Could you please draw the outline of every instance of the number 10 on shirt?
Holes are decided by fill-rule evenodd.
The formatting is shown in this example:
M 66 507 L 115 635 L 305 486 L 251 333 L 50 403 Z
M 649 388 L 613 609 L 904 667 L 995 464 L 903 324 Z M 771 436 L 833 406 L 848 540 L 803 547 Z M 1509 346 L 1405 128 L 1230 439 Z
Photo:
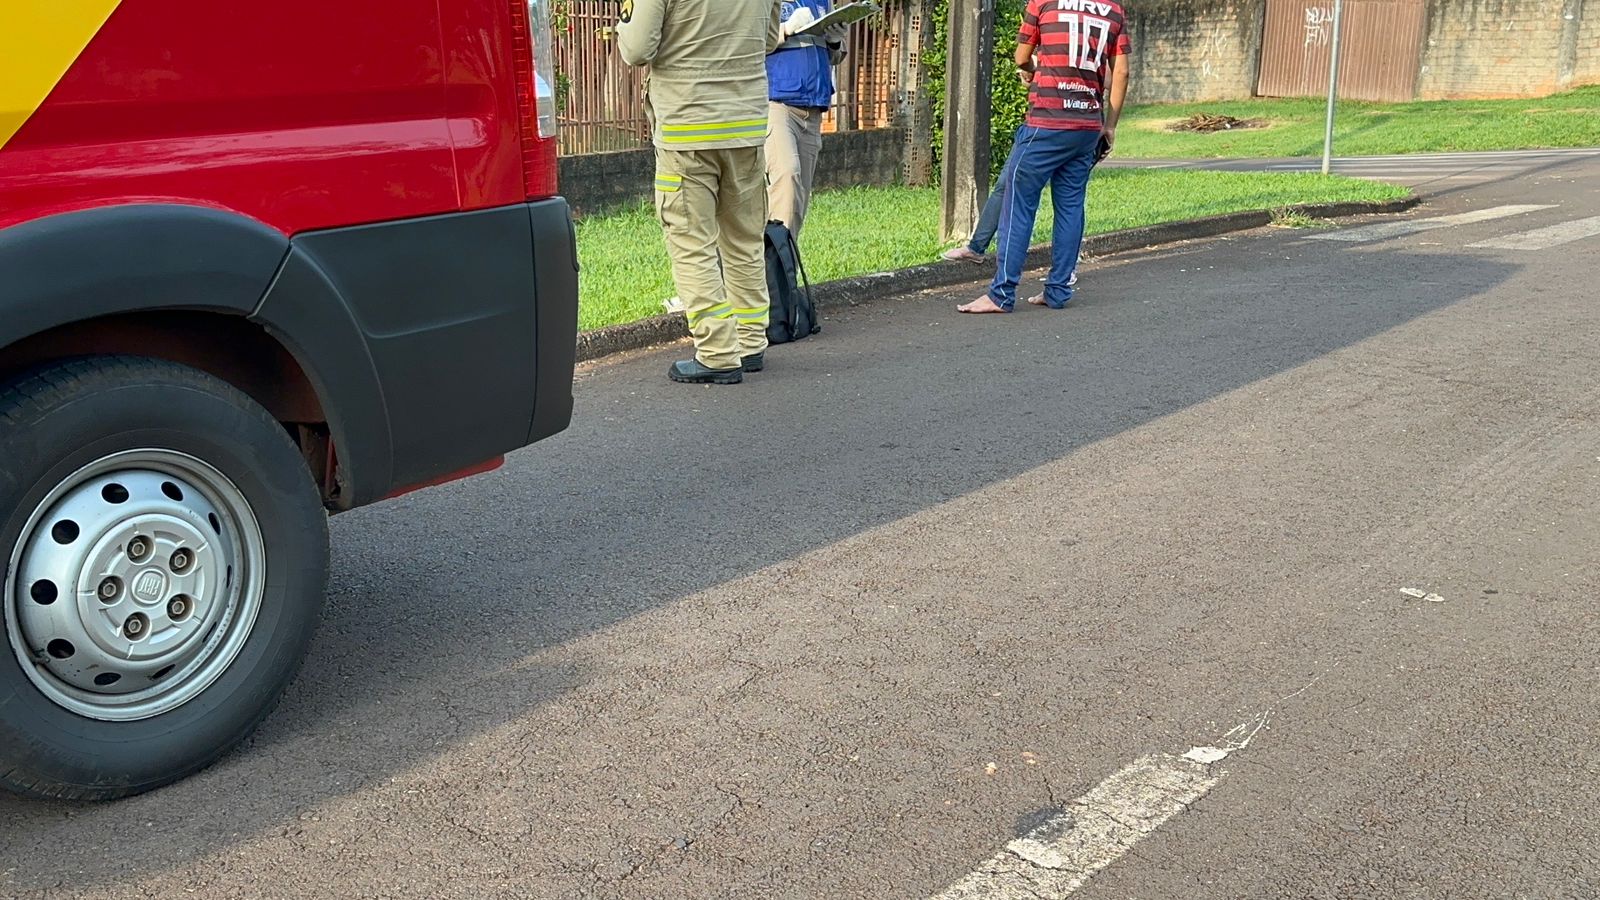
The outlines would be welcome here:
M 1078 69 L 1098 71 L 1103 64 L 1113 24 L 1107 19 L 1075 13 L 1058 13 L 1057 21 L 1067 25 L 1069 35 L 1068 46 L 1071 57 L 1070 66 Z

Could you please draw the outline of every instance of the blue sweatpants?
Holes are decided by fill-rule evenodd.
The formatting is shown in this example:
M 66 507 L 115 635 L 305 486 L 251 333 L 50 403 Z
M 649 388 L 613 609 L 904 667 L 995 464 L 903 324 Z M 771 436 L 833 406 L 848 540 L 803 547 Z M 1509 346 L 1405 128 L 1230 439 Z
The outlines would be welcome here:
M 1047 305 L 1056 309 L 1064 308 L 1074 293 L 1069 283 L 1077 264 L 1084 231 L 1084 199 L 1100 136 L 1099 130 L 1052 130 L 1023 125 L 1018 131 L 1010 163 L 1001 215 L 996 275 L 989 291 L 990 298 L 1003 309 L 1012 310 L 1016 301 L 1016 292 L 1027 255 L 1043 189 L 1050 184 L 1054 209 L 1052 264 L 1043 295 Z

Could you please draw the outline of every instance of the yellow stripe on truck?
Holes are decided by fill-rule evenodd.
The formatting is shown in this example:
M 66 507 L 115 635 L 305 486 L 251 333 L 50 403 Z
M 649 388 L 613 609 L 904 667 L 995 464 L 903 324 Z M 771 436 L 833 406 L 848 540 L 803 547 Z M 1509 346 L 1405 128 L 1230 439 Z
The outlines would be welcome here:
M 0 148 L 4 147 L 43 102 L 119 4 L 121 0 L 0 0 Z

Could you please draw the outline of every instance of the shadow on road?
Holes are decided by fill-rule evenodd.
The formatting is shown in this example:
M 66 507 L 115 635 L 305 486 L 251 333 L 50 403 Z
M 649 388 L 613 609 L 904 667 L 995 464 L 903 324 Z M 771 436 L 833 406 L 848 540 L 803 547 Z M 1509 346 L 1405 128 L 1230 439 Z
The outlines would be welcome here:
M 576 423 L 568 434 L 515 456 L 502 472 L 339 518 L 333 526 L 336 558 L 329 612 L 303 676 L 251 745 L 199 777 L 143 798 L 101 806 L 28 803 L 0 797 L 0 885 L 25 890 L 88 886 L 208 859 L 220 866 L 238 843 L 286 832 L 324 803 L 418 769 L 584 682 L 583 664 L 546 650 L 723 583 L 1073 454 L 1076 449 L 1290 369 L 1494 288 L 1515 270 L 1488 257 L 1325 245 L 1289 232 L 1264 232 L 1086 270 L 1078 302 L 1064 314 L 1028 309 L 1009 317 L 958 318 L 950 306 L 982 288 L 888 301 L 835 316 L 816 340 L 772 350 L 768 371 L 739 388 L 684 388 L 662 377 L 673 351 L 599 369 L 580 380 Z

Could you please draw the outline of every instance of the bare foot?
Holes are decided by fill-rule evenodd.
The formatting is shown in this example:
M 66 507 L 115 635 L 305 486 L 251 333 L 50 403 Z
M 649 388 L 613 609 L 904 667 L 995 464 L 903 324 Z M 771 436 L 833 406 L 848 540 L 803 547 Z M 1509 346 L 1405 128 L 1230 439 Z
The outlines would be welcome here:
M 943 259 L 955 261 L 968 261 L 981 264 L 985 259 L 984 255 L 974 251 L 965 245 L 959 245 L 946 251 L 942 255 Z
M 1043 306 L 1047 304 L 1042 293 L 1028 297 L 1026 302 L 1032 305 L 1039 306 Z
M 997 313 L 1005 313 L 1009 311 L 998 306 L 989 296 L 985 295 L 976 300 L 957 307 L 958 312 L 972 314 Z

